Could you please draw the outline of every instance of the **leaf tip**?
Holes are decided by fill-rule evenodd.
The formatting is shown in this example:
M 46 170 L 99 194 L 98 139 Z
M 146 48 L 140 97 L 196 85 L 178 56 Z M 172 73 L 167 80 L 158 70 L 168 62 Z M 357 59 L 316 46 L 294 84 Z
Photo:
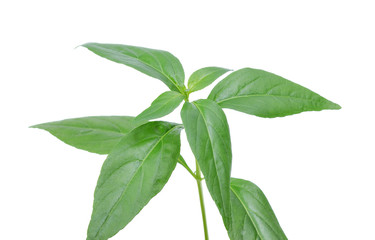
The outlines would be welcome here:
M 38 124 L 30 126 L 27 128 L 32 128 L 44 130 L 48 131 L 46 123 L 41 123 L 43 124 Z
M 88 48 L 94 44 L 96 43 L 93 42 L 89 42 L 79 45 L 76 47 L 74 48 L 82 47 L 86 47 L 84 48 L 90 49 Z
M 336 106 L 335 110 L 340 110 L 342 107 L 340 105 L 336 104 L 335 108 Z
M 39 128 L 40 130 L 40 124 L 35 124 L 37 125 L 32 125 L 27 128 Z
M 338 104 L 334 103 L 335 107 L 334 105 L 335 109 L 334 107 L 335 110 L 339 110 L 343 108 Z
M 342 107 L 340 105 L 333 102 L 329 101 L 329 103 L 326 108 L 328 109 L 335 110 L 340 110 Z

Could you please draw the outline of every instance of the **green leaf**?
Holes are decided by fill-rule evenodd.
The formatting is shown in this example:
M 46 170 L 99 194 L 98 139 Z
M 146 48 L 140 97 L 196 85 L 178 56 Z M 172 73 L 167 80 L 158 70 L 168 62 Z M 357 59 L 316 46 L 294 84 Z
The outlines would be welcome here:
M 94 200 L 93 211 L 87 234 L 87 240 L 105 240 L 113 236 L 127 225 L 155 195 L 161 191 L 175 168 L 180 151 L 180 135 L 181 125 L 164 122 L 149 122 L 135 129 L 125 136 L 115 148 L 110 153 L 104 163 L 100 174 L 94 196 Z
M 208 98 L 217 102 L 221 107 L 232 109 L 261 117 L 271 118 L 276 117 L 281 117 L 307 111 L 318 111 L 326 109 L 340 109 L 340 106 L 324 98 L 308 89 L 290 81 L 274 74 L 262 70 L 247 68 L 233 72 L 216 85 L 211 92 Z
M 198 70 L 193 73 L 190 77 L 188 81 L 188 86 L 189 92 L 192 92 L 200 90 L 208 86 L 225 73 L 231 70 L 223 68 L 215 67 L 207 67 Z
M 32 126 L 30 127 L 46 130 L 65 143 L 74 147 L 91 152 L 101 154 L 108 154 L 112 149 L 121 139 L 126 134 L 136 127 L 145 122 L 134 123 L 134 117 L 124 116 L 93 116 L 89 117 L 77 118 L 45 123 Z
M 186 102 L 183 107 L 181 113 L 182 120 L 185 128 L 188 141 L 193 152 L 201 168 L 204 175 L 207 187 L 221 214 L 226 228 L 230 229 L 230 220 L 231 216 L 230 205 L 230 184 L 231 162 L 232 156 L 229 129 L 226 117 L 222 109 L 214 102 L 210 100 L 204 99 L 192 103 Z
M 232 222 L 232 229 L 228 232 L 231 240 L 286 240 L 287 238 L 282 230 L 274 213 L 270 205 L 262 191 L 254 184 L 245 180 L 232 178 L 231 183 Z
M 133 46 L 116 44 L 87 43 L 82 45 L 99 56 L 115 62 L 129 66 L 147 75 L 158 79 L 165 83 L 171 90 L 183 92 L 184 88 L 184 80 L 185 76 L 183 68 L 179 60 L 169 52 L 165 51 Z
M 163 93 L 159 96 L 152 102 L 151 106 L 138 115 L 135 119 L 135 121 L 140 122 L 148 121 L 149 120 L 159 118 L 167 115 L 171 113 L 174 109 L 178 107 L 183 100 L 184 99 L 184 95 L 174 91 L 168 91 Z

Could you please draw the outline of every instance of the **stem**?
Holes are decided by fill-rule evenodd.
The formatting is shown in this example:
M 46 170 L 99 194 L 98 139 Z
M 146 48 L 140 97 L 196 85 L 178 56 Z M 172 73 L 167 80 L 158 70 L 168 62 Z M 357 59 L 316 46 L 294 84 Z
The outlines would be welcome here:
M 197 177 L 194 173 L 189 167 L 183 157 L 180 155 L 178 159 L 178 163 L 179 163 L 193 176 L 196 180 L 197 178 Z
M 203 225 L 204 229 L 205 240 L 209 240 L 208 232 L 206 215 L 205 208 L 203 192 L 202 187 L 202 183 L 201 170 L 197 161 L 196 159 L 196 174 L 197 178 L 196 178 L 198 189 L 200 201 L 201 210 L 202 214 Z

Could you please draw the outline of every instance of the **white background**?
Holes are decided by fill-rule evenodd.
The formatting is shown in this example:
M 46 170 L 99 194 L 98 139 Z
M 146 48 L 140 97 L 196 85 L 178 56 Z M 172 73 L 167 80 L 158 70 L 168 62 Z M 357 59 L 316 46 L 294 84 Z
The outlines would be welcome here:
M 370 1 L 331 1 L 327 0 L 307 1 L 152 1 L 91 1 L 70 0 L 60 1 L 22 0 L 0 2 L 0 101 L 1 107 L 0 142 L 1 149 L 0 172 L 0 239 L 77 240 L 85 239 L 87 226 L 90 219 L 94 189 L 101 165 L 105 157 L 81 151 L 64 144 L 46 132 L 27 127 L 34 124 L 76 117 L 99 115 L 137 115 L 161 93 L 167 89 L 162 82 L 144 75 L 132 69 L 101 58 L 84 49 L 74 47 L 87 42 L 119 43 L 168 50 L 180 59 L 188 76 L 196 69 L 207 66 L 217 66 L 235 69 L 250 67 L 268 70 L 305 86 L 342 106 L 340 111 L 309 112 L 283 118 L 264 119 L 225 109 L 230 126 L 233 150 L 232 176 L 251 180 L 261 188 L 268 198 L 288 238 L 292 240 L 375 240 L 375 210 L 374 98 L 375 34 L 375 10 Z M 127 227 L 112 239 L 204 239 L 195 181 L 178 165 L 170 180 L 161 193 L 155 197 Z M 211 240 L 228 240 L 219 212 L 205 191 Z M 184 133 L 182 137 L 183 154 L 189 163 L 193 163 Z M 211 88 L 191 95 L 192 100 L 206 97 Z M 163 119 L 179 122 L 179 110 Z

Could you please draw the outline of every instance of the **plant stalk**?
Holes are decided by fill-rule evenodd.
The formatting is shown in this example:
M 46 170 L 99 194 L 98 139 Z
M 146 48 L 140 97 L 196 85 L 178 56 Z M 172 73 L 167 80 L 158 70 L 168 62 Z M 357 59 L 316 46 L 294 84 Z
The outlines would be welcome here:
M 205 240 L 209 240 L 207 224 L 206 213 L 205 208 L 203 191 L 202 186 L 202 181 L 201 170 L 197 161 L 196 159 L 196 174 L 197 178 L 196 178 L 198 189 L 200 201 L 201 210 L 202 214 L 203 225 L 204 229 Z
M 194 173 L 189 167 L 181 155 L 180 155 L 178 159 L 178 163 L 180 163 L 191 175 L 194 179 L 197 179 L 197 177 Z

